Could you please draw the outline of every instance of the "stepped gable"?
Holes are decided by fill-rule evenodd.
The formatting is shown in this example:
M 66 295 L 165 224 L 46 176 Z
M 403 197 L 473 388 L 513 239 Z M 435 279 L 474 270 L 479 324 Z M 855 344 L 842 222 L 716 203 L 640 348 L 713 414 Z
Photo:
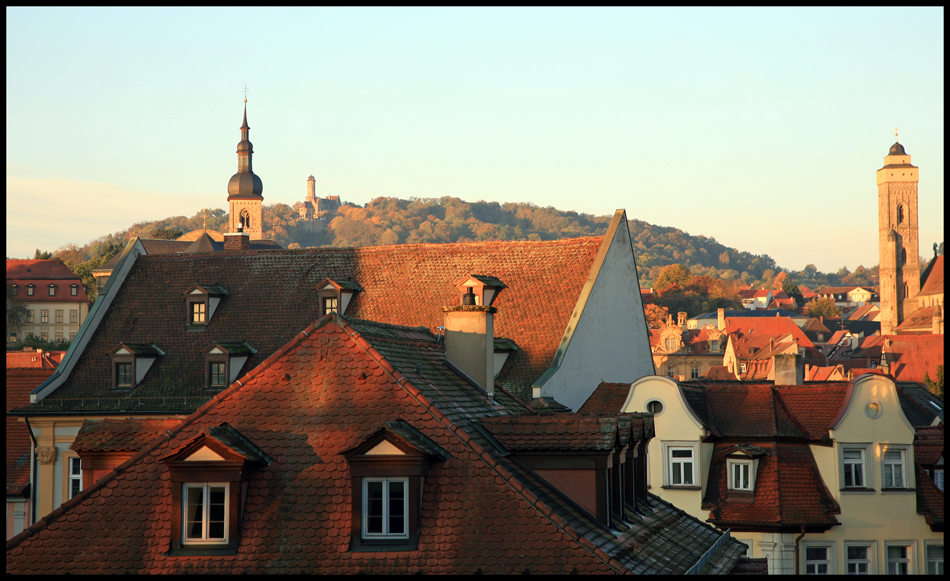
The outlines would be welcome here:
M 8 495 L 22 495 L 29 485 L 30 477 L 31 436 L 26 424 L 14 416 L 6 415 L 6 489 Z M 53 374 L 54 368 L 8 368 L 6 374 L 6 412 L 26 405 L 29 401 L 29 393 Z
M 840 524 L 833 514 L 840 514 L 840 507 L 825 485 L 807 443 L 758 442 L 754 445 L 765 453 L 757 457 L 759 463 L 753 493 L 746 493 L 745 502 L 738 501 L 743 494 L 728 490 L 727 481 L 726 456 L 737 448 L 734 443 L 716 442 L 709 472 L 713 476 L 708 482 L 702 508 L 711 511 L 709 522 L 726 529 L 732 522 L 791 532 L 802 526 L 823 529 Z M 730 495 L 738 497 L 729 502 Z
M 589 397 L 585 403 L 579 408 L 578 413 L 583 414 L 593 414 L 608 415 L 620 413 L 629 393 L 631 385 L 626 383 L 616 383 L 602 382 Z
M 491 573 L 683 573 L 710 549 L 721 533 L 651 495 L 654 510 L 643 516 L 626 513 L 635 526 L 618 534 L 607 530 L 532 472 L 496 452 L 486 438 L 459 425 L 425 394 L 441 390 L 438 381 L 421 388 L 400 372 L 378 349 L 418 350 L 426 379 L 437 370 L 426 357 L 432 341 L 424 329 L 355 321 L 333 314 L 300 332 L 263 363 L 106 476 L 7 543 L 7 572 L 95 574 L 112 573 L 322 574 Z M 227 426 L 273 460 L 252 473 L 242 516 L 240 547 L 235 556 L 170 559 L 165 553 L 170 543 L 172 510 L 166 464 L 162 461 L 218 426 Z M 344 454 L 384 427 L 395 426 L 446 453 L 429 470 L 425 482 L 418 550 L 392 553 L 365 553 L 349 551 L 352 512 L 349 468 Z M 753 564 L 741 558 L 744 545 L 729 539 L 700 572 L 726 572 Z M 653 426 L 644 418 L 642 424 L 624 423 L 650 438 Z M 487 399 L 481 406 L 486 412 L 505 413 Z M 124 534 L 117 537 L 113 524 L 122 522 Z

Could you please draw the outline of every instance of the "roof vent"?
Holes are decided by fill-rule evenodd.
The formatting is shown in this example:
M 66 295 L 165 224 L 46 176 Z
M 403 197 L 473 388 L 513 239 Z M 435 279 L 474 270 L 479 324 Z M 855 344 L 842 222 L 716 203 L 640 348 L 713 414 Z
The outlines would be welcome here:
M 476 305 L 476 297 L 473 291 L 473 287 L 467 287 L 467 292 L 463 294 L 462 299 L 462 306 L 472 306 Z

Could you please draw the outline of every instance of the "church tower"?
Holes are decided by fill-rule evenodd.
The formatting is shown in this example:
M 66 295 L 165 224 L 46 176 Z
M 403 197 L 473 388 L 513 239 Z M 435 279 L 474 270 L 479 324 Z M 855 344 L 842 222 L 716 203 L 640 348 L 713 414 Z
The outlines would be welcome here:
M 238 172 L 231 177 L 228 184 L 229 220 L 229 232 L 233 233 L 238 232 L 240 226 L 251 240 L 259 240 L 263 239 L 262 216 L 262 180 L 252 172 L 252 161 L 253 149 L 249 137 L 249 129 L 246 116 L 246 98 L 245 101 L 244 119 L 241 128 L 241 140 L 237 146 L 238 166 Z
M 919 169 L 911 164 L 911 158 L 899 142 L 895 142 L 884 159 L 884 166 L 876 172 L 879 201 L 879 273 L 881 312 L 881 334 L 894 334 L 894 329 L 912 312 L 917 308 L 917 295 L 920 289 L 920 277 L 918 227 L 918 201 L 917 188 L 919 177 Z

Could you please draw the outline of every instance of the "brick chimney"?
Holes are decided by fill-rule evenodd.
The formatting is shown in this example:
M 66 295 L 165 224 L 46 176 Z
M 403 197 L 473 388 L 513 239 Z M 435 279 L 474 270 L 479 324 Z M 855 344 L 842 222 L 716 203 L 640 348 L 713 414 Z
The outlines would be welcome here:
M 459 306 L 443 307 L 445 334 L 444 344 L 446 362 L 465 375 L 494 398 L 494 337 L 493 316 L 498 310 L 490 305 L 505 286 L 500 280 L 490 276 L 470 275 L 456 285 L 461 293 Z
M 249 234 L 242 231 L 232 233 L 224 233 L 224 250 L 230 250 L 234 251 L 241 250 L 250 250 L 250 243 Z

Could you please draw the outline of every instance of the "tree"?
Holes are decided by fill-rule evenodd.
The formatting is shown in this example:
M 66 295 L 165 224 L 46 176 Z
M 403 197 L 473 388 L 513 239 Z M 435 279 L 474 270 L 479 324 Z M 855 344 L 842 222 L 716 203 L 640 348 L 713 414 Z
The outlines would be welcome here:
M 665 307 L 654 304 L 648 304 L 644 306 L 644 313 L 647 323 L 650 328 L 657 329 L 661 328 L 666 321 L 669 313 L 669 310 Z
M 795 299 L 797 305 L 802 305 L 803 301 L 803 294 L 800 289 L 799 286 L 791 281 L 787 281 L 782 285 L 782 290 L 790 297 Z
M 690 272 L 689 268 L 681 264 L 673 264 L 664 268 L 656 278 L 653 285 L 657 290 L 661 292 L 672 284 L 677 284 L 681 287 L 685 286 L 692 277 L 692 273 Z
M 828 317 L 839 317 L 841 314 L 840 310 L 834 303 L 834 299 L 830 297 L 820 298 L 810 301 L 805 309 L 805 314 L 811 317 L 816 318 L 821 316 Z
M 8 294 L 6 301 L 6 324 L 7 338 L 13 333 L 18 333 L 27 320 L 27 307 L 22 303 L 13 300 Z
M 36 249 L 34 257 L 35 260 L 47 260 L 53 258 L 53 252 L 44 252 Z
M 772 290 L 776 290 L 783 289 L 786 279 L 787 281 L 788 273 L 783 271 L 777 274 L 773 281 L 771 286 Z
M 928 390 L 942 400 L 944 399 L 944 368 L 943 364 L 937 365 L 936 380 L 931 380 L 929 376 L 929 372 L 925 372 L 924 379 L 924 383 Z
M 158 228 L 152 231 L 151 238 L 156 239 L 171 240 L 175 240 L 183 235 L 184 231 L 179 228 L 169 227 L 171 228 Z

